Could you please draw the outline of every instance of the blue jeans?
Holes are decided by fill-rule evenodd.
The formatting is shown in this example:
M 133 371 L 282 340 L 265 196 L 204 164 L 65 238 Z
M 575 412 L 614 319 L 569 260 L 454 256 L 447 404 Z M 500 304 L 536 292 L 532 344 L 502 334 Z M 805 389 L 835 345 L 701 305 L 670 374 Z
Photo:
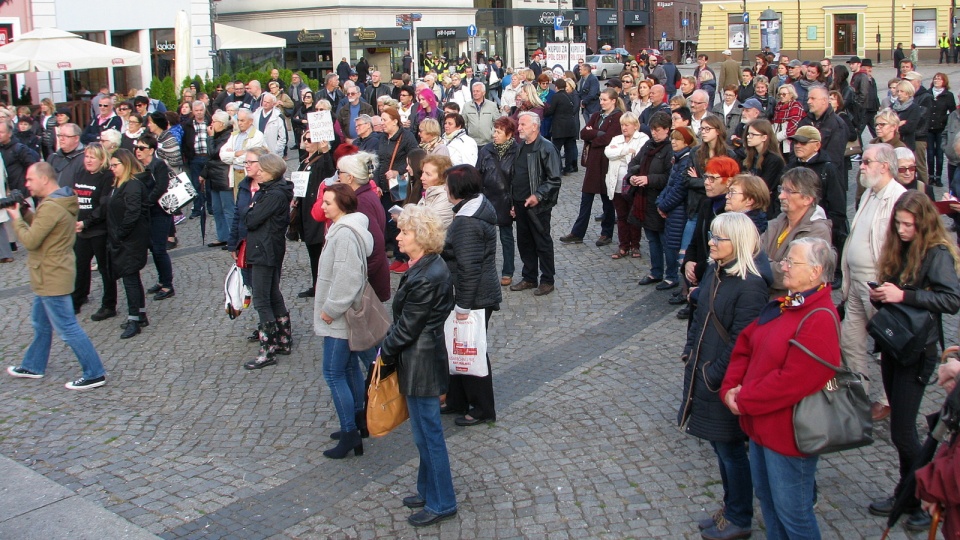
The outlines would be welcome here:
M 505 277 L 512 277 L 515 271 L 515 243 L 513 231 L 513 224 L 506 226 L 499 226 L 499 236 L 502 249 L 503 263 L 501 275 Z
M 589 223 L 592 218 L 592 206 L 595 198 L 595 194 L 589 193 L 581 193 L 581 200 L 578 216 L 571 230 L 572 235 L 582 239 L 585 235 Z M 612 238 L 615 219 L 615 214 L 612 200 L 604 193 L 600 195 L 602 204 L 603 216 L 601 223 L 601 235 Z
M 328 336 L 323 339 L 323 376 L 330 389 L 333 402 L 339 419 L 341 432 L 351 432 L 358 429 L 355 421 L 356 405 L 357 401 L 363 403 L 362 395 L 364 384 L 364 379 L 361 373 L 358 356 L 350 351 L 348 340 Z
M 236 204 L 234 199 L 232 190 L 219 191 L 213 190 L 209 190 L 211 199 L 211 206 L 215 223 L 217 237 L 218 241 L 225 242 L 229 239 L 230 231 L 230 227 L 233 221 L 236 208 Z
M 654 231 L 646 230 L 650 252 L 651 264 L 650 275 L 655 278 L 662 279 L 673 282 L 677 282 L 679 278 L 678 273 L 677 253 L 670 254 L 666 253 L 664 246 L 665 242 L 664 235 L 664 231 Z
M 360 379 L 361 385 L 358 387 L 351 387 L 354 397 L 355 411 L 359 413 L 365 410 L 366 393 L 371 369 L 377 357 L 378 345 L 366 351 L 351 352 L 351 357 L 356 360 L 361 369 L 360 371 L 361 375 Z M 352 379 L 349 382 L 353 385 L 356 381 Z
M 696 228 L 696 218 L 690 219 L 686 222 L 682 236 L 681 243 L 680 251 L 684 253 L 689 246 Z
M 406 400 L 410 419 L 413 438 L 419 452 L 420 460 L 417 483 L 417 494 L 426 501 L 425 509 L 436 514 L 444 514 L 457 509 L 456 497 L 453 486 L 451 470 L 440 417 L 440 404 L 438 396 L 421 397 L 415 396 L 406 396 Z
M 766 527 L 766 536 L 768 540 L 819 540 L 821 536 L 813 507 L 815 480 L 818 456 L 798 457 L 785 456 L 750 441 L 750 463 L 756 495 L 760 503 Z
M 25 354 L 21 367 L 35 373 L 44 374 L 49 358 L 53 329 L 73 351 L 81 365 L 84 379 L 93 379 L 106 375 L 102 363 L 91 341 L 77 322 L 74 312 L 72 299 L 69 294 L 57 296 L 35 296 L 31 314 L 31 322 L 34 329 L 34 337 Z
M 158 282 L 166 289 L 172 288 L 173 274 L 172 263 L 166 247 L 167 245 L 167 239 L 173 224 L 173 217 L 165 214 L 161 215 L 151 215 L 150 228 L 150 249 L 158 274 Z
M 739 527 L 749 529 L 752 523 L 753 511 L 753 486 L 751 478 L 750 462 L 748 457 L 746 444 L 742 442 L 715 442 L 711 441 L 711 445 L 716 453 L 724 492 L 724 517 L 730 522 Z

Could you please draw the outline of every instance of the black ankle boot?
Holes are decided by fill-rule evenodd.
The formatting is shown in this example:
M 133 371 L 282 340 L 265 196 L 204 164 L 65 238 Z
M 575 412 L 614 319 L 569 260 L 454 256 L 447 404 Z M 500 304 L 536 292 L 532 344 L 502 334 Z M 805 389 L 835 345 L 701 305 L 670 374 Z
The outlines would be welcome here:
M 344 459 L 352 449 L 355 456 L 363 456 L 363 445 L 359 430 L 355 430 L 350 432 L 342 433 L 337 446 L 331 449 L 324 451 L 323 455 L 328 458 L 335 459 Z

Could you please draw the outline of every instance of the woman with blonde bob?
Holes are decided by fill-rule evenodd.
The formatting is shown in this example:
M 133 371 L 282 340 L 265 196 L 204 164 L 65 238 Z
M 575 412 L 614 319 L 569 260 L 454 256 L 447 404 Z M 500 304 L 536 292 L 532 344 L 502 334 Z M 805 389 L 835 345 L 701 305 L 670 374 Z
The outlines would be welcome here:
M 441 136 L 441 129 L 438 120 L 432 117 L 426 117 L 418 125 L 418 130 L 421 141 L 419 145 L 428 155 L 439 155 L 450 156 L 449 151 L 447 146 L 443 142 Z
M 454 306 L 453 280 L 447 265 L 440 256 L 444 244 L 446 227 L 434 211 L 427 207 L 407 204 L 398 219 L 399 233 L 397 238 L 398 248 L 410 258 L 410 268 L 401 280 L 392 304 L 393 322 L 381 344 L 381 360 L 384 364 L 397 366 L 400 393 L 405 396 L 413 438 L 419 453 L 420 461 L 415 494 L 403 498 L 403 504 L 409 508 L 420 509 L 407 520 L 415 527 L 427 526 L 457 515 L 457 504 L 441 417 L 440 396 L 448 391 L 449 373 L 443 326 Z
M 767 301 L 767 289 L 772 277 L 765 259 L 761 267 L 756 263 L 760 252 L 758 231 L 749 217 L 740 213 L 725 213 L 716 217 L 711 224 L 709 234 L 709 264 L 700 287 L 699 306 L 689 329 L 682 359 L 685 364 L 684 389 L 677 421 L 682 430 L 696 437 L 710 442 L 716 454 L 723 488 L 723 506 L 711 518 L 700 521 L 703 538 L 742 538 L 750 535 L 753 515 L 753 486 L 746 444 L 747 438 L 736 417 L 724 404 L 718 391 L 725 377 L 732 350 L 741 331 L 754 321 Z

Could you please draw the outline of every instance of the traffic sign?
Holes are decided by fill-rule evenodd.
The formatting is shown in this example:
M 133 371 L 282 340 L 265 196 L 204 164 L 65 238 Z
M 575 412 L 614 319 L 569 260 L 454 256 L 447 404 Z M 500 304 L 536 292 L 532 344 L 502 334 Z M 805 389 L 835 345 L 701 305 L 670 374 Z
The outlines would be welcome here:
M 555 31 L 561 31 L 563 28 L 564 17 L 561 15 L 559 15 L 555 17 L 554 26 Z
M 749 14 L 748 12 L 744 12 L 743 15 L 743 22 L 745 23 L 749 23 Z
M 473 37 L 477 35 L 477 27 L 472 24 L 467 27 L 467 33 L 469 37 Z
M 661 35 L 661 39 L 665 40 L 667 37 L 667 32 L 663 31 Z
M 686 27 L 689 26 L 689 19 L 684 18 L 684 19 L 681 20 L 681 25 L 682 27 Z
M 401 28 L 403 30 L 407 31 L 411 30 L 412 26 L 408 23 L 402 25 Z

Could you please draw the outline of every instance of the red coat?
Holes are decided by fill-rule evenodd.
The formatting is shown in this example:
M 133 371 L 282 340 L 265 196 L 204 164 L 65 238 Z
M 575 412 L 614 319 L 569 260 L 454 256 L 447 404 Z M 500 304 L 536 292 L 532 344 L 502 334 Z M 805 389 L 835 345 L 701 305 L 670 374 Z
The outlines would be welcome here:
M 956 452 L 960 446 L 960 437 L 955 436 L 949 445 L 943 445 L 934 460 L 929 464 L 917 470 L 916 475 L 917 485 L 916 496 L 922 500 L 939 502 L 944 508 L 943 513 L 943 524 L 941 530 L 944 538 L 950 540 L 960 539 L 960 455 Z
M 842 362 L 836 320 L 824 311 L 807 318 L 798 336 L 797 329 L 802 318 L 813 309 L 824 307 L 836 314 L 828 286 L 808 296 L 803 305 L 785 310 L 780 316 L 762 325 L 756 321 L 742 331 L 734 348 L 720 392 L 721 397 L 737 385 L 742 385 L 737 402 L 741 413 L 740 426 L 752 441 L 786 456 L 801 457 L 794 438 L 793 407 L 803 398 L 821 389 L 836 373 L 811 358 L 797 347 L 788 345 L 789 340 L 796 339 L 825 361 L 838 366 Z
M 600 123 L 600 112 L 594 113 L 579 134 L 584 143 L 584 148 L 589 144 L 590 148 L 587 155 L 586 166 L 582 190 L 583 193 L 598 194 L 607 194 L 605 179 L 609 166 L 609 160 L 606 156 L 604 150 L 614 137 L 622 134 L 620 119 L 622 113 L 618 108 L 611 113 Z

